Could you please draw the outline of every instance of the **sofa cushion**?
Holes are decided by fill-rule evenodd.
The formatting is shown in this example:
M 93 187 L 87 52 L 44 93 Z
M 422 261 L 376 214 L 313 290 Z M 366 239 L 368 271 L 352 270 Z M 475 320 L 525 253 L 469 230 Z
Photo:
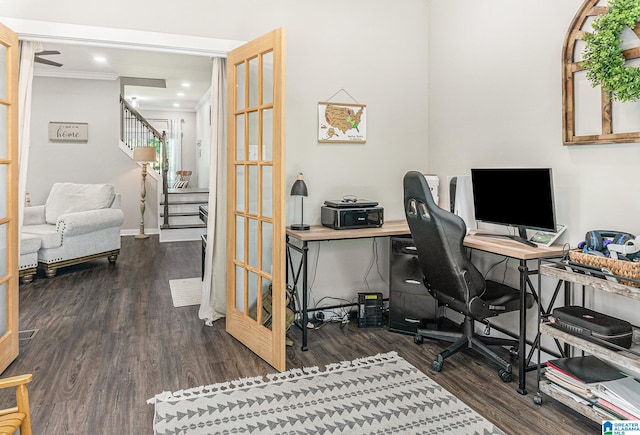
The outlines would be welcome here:
M 20 242 L 20 255 L 23 255 L 32 253 L 36 253 L 40 248 L 42 244 L 42 240 L 38 236 L 26 234 L 22 234 Z
M 64 183 L 54 183 L 50 193 L 45 204 L 45 219 L 48 224 L 56 224 L 58 217 L 62 214 L 106 208 L 110 207 L 115 195 L 115 189 L 113 185 L 109 184 L 86 184 Z
M 42 242 L 41 248 L 46 249 L 58 247 L 62 245 L 62 234 L 56 231 L 56 225 L 42 224 L 40 225 L 32 225 L 24 227 L 23 228 L 21 237 L 24 239 L 26 237 L 35 237 L 41 240 Z

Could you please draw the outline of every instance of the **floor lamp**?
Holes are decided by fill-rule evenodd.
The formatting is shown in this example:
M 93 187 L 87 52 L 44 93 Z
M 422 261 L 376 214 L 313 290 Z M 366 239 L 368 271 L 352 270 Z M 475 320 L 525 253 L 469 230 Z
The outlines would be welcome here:
M 144 215 L 145 209 L 146 187 L 147 164 L 150 162 L 156 161 L 156 149 L 153 147 L 142 146 L 134 148 L 133 160 L 142 164 L 142 173 L 141 196 L 141 200 L 140 209 L 141 213 L 140 230 L 139 234 L 134 237 L 137 239 L 145 239 L 149 237 L 144 231 Z

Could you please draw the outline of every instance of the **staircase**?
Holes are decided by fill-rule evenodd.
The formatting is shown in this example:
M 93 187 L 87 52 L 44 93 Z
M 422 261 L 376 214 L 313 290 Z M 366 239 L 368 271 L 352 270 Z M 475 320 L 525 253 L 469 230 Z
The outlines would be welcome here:
M 200 240 L 202 235 L 206 234 L 206 222 L 200 218 L 200 206 L 208 205 L 208 189 L 190 188 L 169 188 L 168 171 L 169 163 L 167 158 L 166 135 L 157 131 L 146 119 L 121 96 L 120 100 L 121 110 L 121 148 L 133 159 L 133 149 L 137 146 L 152 146 L 156 148 L 158 157 L 156 162 L 148 169 L 162 173 L 162 177 L 147 179 L 147 183 L 155 181 L 158 185 L 158 227 L 161 242 Z
M 200 240 L 201 236 L 206 234 L 206 223 L 200 216 L 201 214 L 200 207 L 208 205 L 208 199 L 209 193 L 208 189 L 190 188 L 180 188 L 178 189 L 167 189 L 166 195 L 159 201 L 160 205 L 160 242 L 188 240 Z

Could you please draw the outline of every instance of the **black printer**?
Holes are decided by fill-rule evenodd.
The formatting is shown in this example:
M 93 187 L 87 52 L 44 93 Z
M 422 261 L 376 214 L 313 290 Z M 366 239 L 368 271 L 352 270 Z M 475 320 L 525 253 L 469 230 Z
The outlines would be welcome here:
M 321 208 L 321 221 L 322 225 L 337 230 L 344 229 L 371 228 L 380 227 L 384 224 L 383 212 L 383 208 L 378 206 L 378 202 L 361 199 L 345 198 L 341 200 L 326 200 Z

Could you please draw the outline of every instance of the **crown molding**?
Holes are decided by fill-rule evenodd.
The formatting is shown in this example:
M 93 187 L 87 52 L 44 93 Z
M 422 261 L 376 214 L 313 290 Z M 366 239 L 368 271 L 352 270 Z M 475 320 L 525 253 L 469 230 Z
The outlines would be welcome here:
M 221 57 L 226 57 L 228 52 L 244 44 L 245 41 L 232 40 L 155 32 L 126 29 L 112 28 L 43 21 L 29 20 L 6 17 L 0 17 L 1 22 L 18 34 L 20 40 L 60 43 L 72 43 L 97 46 L 104 46 L 120 48 L 185 54 L 202 56 Z

